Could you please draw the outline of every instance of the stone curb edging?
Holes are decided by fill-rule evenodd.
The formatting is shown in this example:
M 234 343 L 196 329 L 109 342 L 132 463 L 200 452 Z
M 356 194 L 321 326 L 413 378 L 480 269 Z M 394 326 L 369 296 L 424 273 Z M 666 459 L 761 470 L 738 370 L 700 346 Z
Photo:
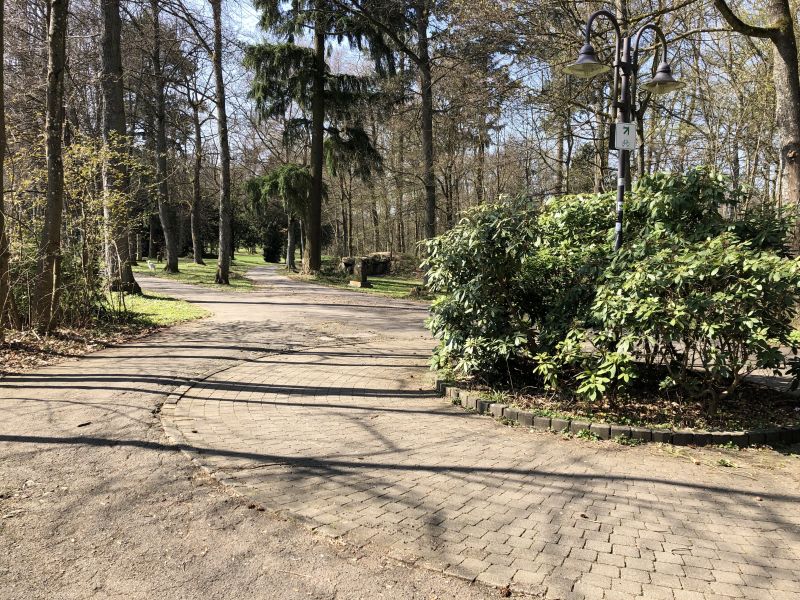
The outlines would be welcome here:
M 539 416 L 532 412 L 510 407 L 500 403 L 493 403 L 474 392 L 461 389 L 438 379 L 436 385 L 438 393 L 454 403 L 458 401 L 465 409 L 492 416 L 496 419 L 502 418 L 519 425 L 541 431 L 567 432 L 575 434 L 582 430 L 588 430 L 602 440 L 607 440 L 622 436 L 643 442 L 653 442 L 664 443 L 680 446 L 698 446 L 734 444 L 739 447 L 747 447 L 751 445 L 775 445 L 800 443 L 800 425 L 791 427 L 779 427 L 741 431 L 710 432 L 689 430 L 670 430 L 591 422 L 587 420 Z

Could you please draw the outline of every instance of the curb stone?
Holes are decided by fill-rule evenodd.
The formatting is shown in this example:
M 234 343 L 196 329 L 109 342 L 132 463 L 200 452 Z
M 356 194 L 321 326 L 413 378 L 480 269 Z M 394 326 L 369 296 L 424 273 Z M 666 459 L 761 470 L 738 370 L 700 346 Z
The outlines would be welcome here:
M 530 411 L 526 411 L 499 403 L 492 403 L 480 397 L 477 393 L 459 389 L 441 380 L 437 380 L 436 387 L 439 394 L 449 398 L 460 398 L 462 406 L 482 414 L 490 414 L 497 419 L 503 417 L 520 426 L 540 431 L 562 432 L 566 430 L 575 435 L 581 430 L 588 429 L 604 440 L 622 436 L 647 442 L 670 444 L 678 446 L 697 446 L 733 444 L 739 447 L 747 447 L 751 445 L 775 445 L 800 443 L 800 425 L 741 431 L 717 431 L 671 430 L 656 428 L 633 427 L 619 424 L 595 423 L 577 419 L 553 418 L 537 415 Z
M 570 433 L 574 434 L 578 434 L 582 430 L 589 430 L 591 423 L 587 421 L 576 420 L 572 420 L 570 424 Z

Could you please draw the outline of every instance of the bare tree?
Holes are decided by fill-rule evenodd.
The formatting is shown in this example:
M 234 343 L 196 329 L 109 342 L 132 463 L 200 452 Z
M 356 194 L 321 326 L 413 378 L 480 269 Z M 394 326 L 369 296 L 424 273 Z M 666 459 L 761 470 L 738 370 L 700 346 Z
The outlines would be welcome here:
M 39 331 L 46 332 L 52 328 L 58 309 L 61 272 L 61 227 L 64 202 L 64 169 L 62 151 L 62 134 L 64 119 L 64 73 L 66 58 L 66 36 L 68 9 L 68 0 L 49 0 L 48 53 L 45 134 L 46 149 L 47 183 L 45 212 L 39 247 L 39 262 L 33 306 L 33 321 Z
M 787 205 L 793 205 L 800 202 L 800 71 L 798 67 L 798 51 L 794 23 L 794 14 L 788 0 L 769 0 L 767 4 L 766 16 L 770 25 L 761 28 L 747 23 L 732 10 L 725 0 L 715 0 L 715 5 L 725 20 L 734 31 L 755 38 L 765 38 L 771 40 L 774 50 L 772 77 L 775 89 L 776 105 L 776 122 L 778 129 L 782 177 L 780 198 Z
M 126 133 L 126 123 L 124 105 L 124 91 L 121 48 L 121 24 L 119 0 L 100 0 L 103 28 L 101 47 L 102 72 L 101 81 L 103 101 L 102 122 L 103 139 L 107 152 L 103 173 L 106 262 L 111 290 L 132 293 L 142 293 L 132 273 L 128 226 L 128 203 L 125 197 L 128 185 L 126 168 L 119 157 L 123 155 L 123 143 Z

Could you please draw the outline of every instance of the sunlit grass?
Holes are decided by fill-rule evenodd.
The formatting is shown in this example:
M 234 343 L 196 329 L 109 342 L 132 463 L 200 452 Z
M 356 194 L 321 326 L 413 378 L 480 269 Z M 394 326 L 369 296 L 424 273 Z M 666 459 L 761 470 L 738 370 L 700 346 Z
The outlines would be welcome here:
M 124 300 L 124 313 L 127 320 L 143 327 L 160 327 L 169 326 L 205 317 L 209 315 L 208 311 L 183 300 L 154 294 L 145 294 L 143 295 L 127 295 Z M 117 310 L 122 309 L 117 298 L 112 296 L 111 301 Z
M 192 259 L 183 259 L 179 260 L 179 273 L 171 274 L 164 271 L 164 263 L 156 263 L 154 271 L 150 271 L 146 259 L 133 268 L 134 273 L 140 275 L 151 275 L 193 285 L 210 286 L 216 286 L 215 279 L 217 264 L 216 259 L 206 259 L 206 265 L 196 265 Z M 253 290 L 253 282 L 244 275 L 255 266 L 261 266 L 265 264 L 260 254 L 237 253 L 231 266 L 229 281 L 230 285 L 224 289 L 240 291 Z

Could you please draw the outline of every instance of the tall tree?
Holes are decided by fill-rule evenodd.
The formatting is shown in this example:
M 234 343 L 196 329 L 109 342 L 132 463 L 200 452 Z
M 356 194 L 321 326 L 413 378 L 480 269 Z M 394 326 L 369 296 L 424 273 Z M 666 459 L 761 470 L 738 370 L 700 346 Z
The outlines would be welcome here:
M 229 284 L 229 274 L 232 257 L 232 236 L 231 223 L 232 219 L 230 155 L 224 78 L 223 74 L 221 0 L 210 0 L 213 14 L 214 42 L 212 57 L 215 78 L 216 106 L 220 156 L 221 180 L 219 206 L 219 241 L 218 264 L 215 281 L 219 284 Z
M 39 261 L 35 291 L 32 301 L 33 321 L 38 331 L 47 332 L 53 327 L 58 309 L 61 272 L 61 230 L 64 202 L 64 174 L 62 136 L 64 120 L 64 72 L 66 60 L 66 36 L 68 9 L 68 0 L 49 0 L 49 20 L 47 40 L 48 59 L 46 95 L 45 137 L 46 151 L 47 182 L 45 211 L 39 246 Z
M 5 30 L 5 0 L 0 0 L 0 343 L 4 342 L 4 331 L 6 320 L 6 309 L 11 291 L 9 269 L 9 243 L 5 228 L 4 170 L 6 143 L 5 100 L 4 72 L 5 46 L 4 34 Z
M 164 236 L 166 256 L 165 272 L 179 273 L 178 250 L 177 214 L 175 205 L 171 201 L 169 194 L 167 164 L 166 105 L 165 92 L 165 79 L 161 41 L 162 35 L 160 17 L 161 8 L 159 0 L 150 0 L 153 25 L 151 44 L 151 60 L 153 93 L 154 127 L 154 148 L 156 160 L 157 196 L 158 210 Z
M 295 231 L 297 227 L 297 219 L 307 215 L 314 186 L 313 177 L 306 166 L 290 163 L 279 167 L 272 170 L 262 177 L 251 180 L 250 185 L 259 186 L 263 204 L 270 198 L 281 201 L 287 216 L 287 244 L 286 265 L 289 270 L 295 270 L 295 252 L 296 244 Z
M 434 112 L 433 58 L 431 52 L 431 20 L 443 15 L 446 3 L 441 0 L 414 0 L 410 2 L 401 0 L 330 0 L 341 10 L 355 16 L 377 34 L 370 37 L 373 58 L 378 59 L 389 49 L 404 54 L 417 69 L 419 92 L 421 100 L 420 125 L 422 164 L 422 177 L 425 193 L 425 236 L 430 239 L 436 235 L 437 225 L 436 189 L 435 185 L 433 128 Z
M 101 82 L 103 102 L 102 121 L 102 131 L 106 154 L 103 173 L 106 261 L 111 289 L 131 293 L 142 293 L 135 279 L 131 267 L 131 259 L 129 239 L 127 190 L 128 185 L 126 168 L 120 157 L 124 155 L 124 141 L 126 133 L 123 75 L 121 48 L 121 24 L 119 0 L 100 0 L 103 28 L 101 43 L 101 61 L 102 65 Z
M 332 73 L 325 59 L 325 43 L 329 36 L 348 37 L 355 47 L 366 33 L 356 23 L 348 22 L 345 15 L 332 9 L 329 0 L 299 0 L 288 5 L 279 0 L 261 0 L 255 5 L 262 10 L 261 26 L 287 41 L 279 43 L 264 43 L 247 48 L 245 64 L 256 72 L 250 89 L 261 117 L 285 119 L 287 138 L 310 133 L 312 185 L 308 208 L 304 222 L 306 238 L 303 266 L 306 273 L 318 272 L 321 266 L 322 237 L 321 232 L 322 221 L 324 138 L 325 133 L 350 137 L 367 138 L 357 111 L 352 110 L 371 92 L 373 80 L 348 74 Z M 310 32 L 314 39 L 313 49 L 296 44 L 296 37 Z M 304 115 L 298 118 L 287 118 L 288 111 L 293 104 L 298 104 Z
M 193 93 L 187 84 L 187 97 L 192 113 L 194 152 L 192 174 L 192 197 L 190 213 L 190 227 L 191 231 L 194 263 L 200 265 L 204 265 L 203 254 L 203 243 L 200 224 L 201 219 L 200 210 L 202 198 L 201 175 L 203 162 L 202 139 L 202 125 L 200 117 L 201 98 L 195 89 Z
M 766 18 L 769 24 L 763 27 L 755 26 L 746 22 L 733 11 L 725 0 L 715 0 L 715 5 L 729 26 L 735 31 L 750 37 L 770 39 L 773 46 L 773 69 L 772 76 L 775 89 L 776 105 L 775 119 L 778 130 L 782 176 L 781 187 L 781 198 L 785 205 L 795 205 L 800 203 L 800 70 L 798 66 L 798 51 L 794 23 L 794 13 L 788 0 L 768 0 L 766 8 Z

